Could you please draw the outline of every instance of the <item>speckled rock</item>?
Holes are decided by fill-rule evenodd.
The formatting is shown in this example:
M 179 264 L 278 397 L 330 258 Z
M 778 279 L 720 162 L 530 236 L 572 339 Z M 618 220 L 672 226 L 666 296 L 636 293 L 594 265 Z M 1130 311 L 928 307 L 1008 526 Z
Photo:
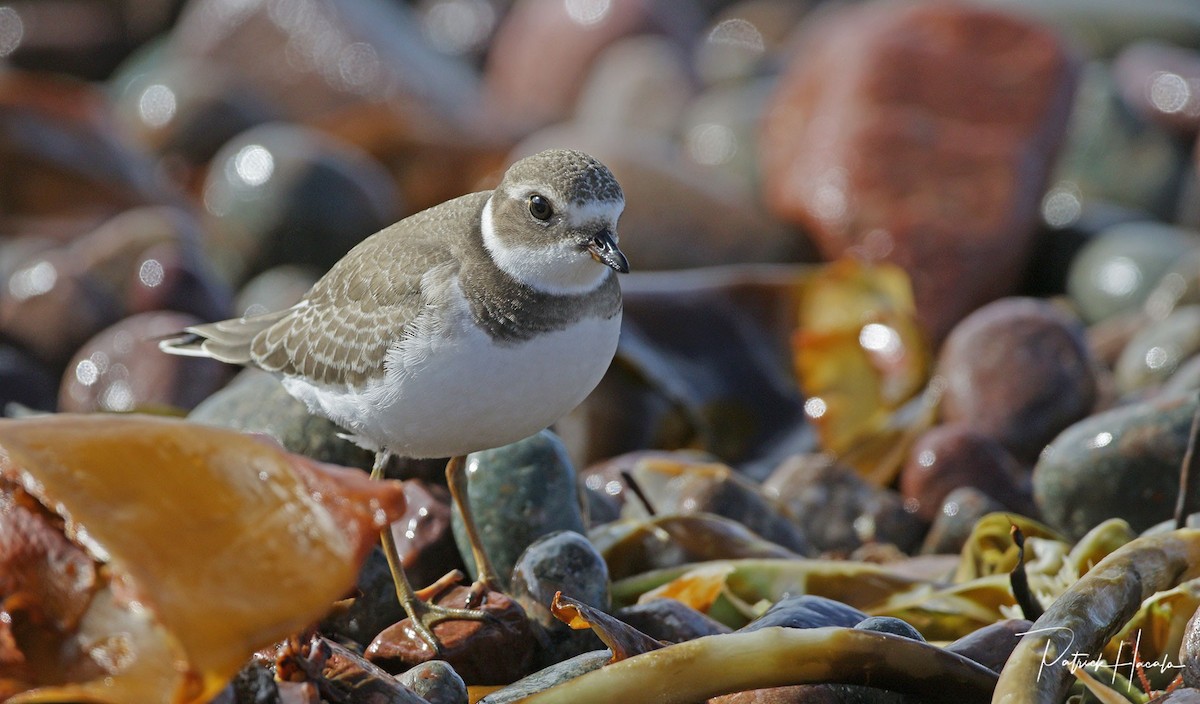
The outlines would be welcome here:
M 1033 473 L 1034 495 L 1046 522 L 1072 539 L 1078 539 L 1094 526 L 1109 518 L 1122 517 L 1138 532 L 1172 516 L 1178 491 L 1179 473 L 1197 403 L 1194 393 L 1132 404 L 1094 415 L 1069 427 L 1046 448 Z
M 957 488 L 968 486 L 978 489 L 1009 509 L 1028 516 L 1036 510 L 1033 504 L 1028 470 L 1022 467 L 998 441 L 974 431 L 962 424 L 948 424 L 935 427 L 921 435 L 913 444 L 899 478 L 900 493 L 923 521 L 932 522 L 940 512 L 947 495 Z
M 157 339 L 177 332 L 188 326 L 203 322 L 190 315 L 170 312 L 150 312 L 132 316 L 102 331 L 82 346 L 67 366 L 59 393 L 58 409 L 63 412 L 108 412 L 190 410 L 227 382 L 235 368 L 210 359 L 165 355 L 158 350 Z
M 889 542 L 905 550 L 915 549 L 925 529 L 896 491 L 870 486 L 851 468 L 838 464 L 825 455 L 796 455 L 783 462 L 763 484 L 764 492 L 779 499 L 798 522 L 815 549 L 823 552 L 832 551 L 846 554 L 869 542 Z
M 1026 298 L 1007 298 L 984 306 L 967 317 L 952 331 L 940 353 L 936 371 L 946 382 L 941 409 L 946 422 L 961 422 L 973 430 L 1002 442 L 1019 460 L 1031 461 L 1058 432 L 1091 412 L 1097 395 L 1092 361 L 1079 322 L 1048 301 Z
M 1161 385 L 1178 370 L 1184 361 L 1200 352 L 1200 305 L 1180 306 L 1164 319 L 1151 323 L 1138 332 L 1126 346 L 1116 364 L 1115 378 L 1119 392 L 1128 393 Z
M 609 610 L 611 604 L 608 570 L 604 559 L 585 536 L 570 531 L 561 531 L 538 538 L 519 557 L 513 569 L 510 593 L 521 605 L 529 618 L 541 626 L 548 637 L 548 646 L 558 661 L 604 647 L 592 630 L 573 630 L 551 613 L 549 607 L 557 592 L 605 612 Z
M 584 532 L 583 516 L 576 483 L 576 473 L 561 441 L 549 430 L 500 448 L 473 453 L 467 458 L 468 497 L 483 546 L 501 581 L 506 585 L 519 556 L 538 538 L 559 531 Z M 455 506 L 453 525 L 456 541 L 470 574 L 475 574 L 475 568 L 459 513 Z
M 245 370 L 227 386 L 198 405 L 189 415 L 189 419 L 206 424 L 269 435 L 290 451 L 325 462 L 368 469 L 373 465 L 374 454 L 339 436 L 341 429 L 330 421 L 310 413 L 302 402 L 289 395 L 277 378 L 270 374 L 256 370 Z
M 1086 321 L 1096 322 L 1124 312 L 1137 310 L 1144 304 L 1160 280 L 1186 253 L 1200 245 L 1200 237 L 1195 232 L 1156 222 L 1143 221 L 1118 224 L 1102 232 L 1082 248 L 1070 267 L 1067 284 L 1068 292 Z
M 1067 47 L 1051 30 L 1020 17 L 971 4 L 896 2 L 846 5 L 803 24 L 803 42 L 790 60 L 764 118 L 760 148 L 765 196 L 770 207 L 782 219 L 809 227 L 825 259 L 847 254 L 895 262 L 910 274 L 920 321 L 934 340 L 939 342 L 957 321 L 979 305 L 1017 290 L 1032 245 L 1040 202 L 1074 92 L 1076 67 Z

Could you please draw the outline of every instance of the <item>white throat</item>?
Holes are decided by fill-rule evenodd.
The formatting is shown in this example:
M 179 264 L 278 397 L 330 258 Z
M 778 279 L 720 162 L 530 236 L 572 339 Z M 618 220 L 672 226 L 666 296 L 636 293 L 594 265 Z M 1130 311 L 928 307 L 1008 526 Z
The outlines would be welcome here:
M 574 244 L 566 242 L 550 247 L 534 247 L 505 244 L 498 236 L 495 230 L 492 208 L 492 200 L 490 196 L 482 210 L 481 229 L 483 243 L 498 268 L 518 281 L 544 293 L 563 295 L 587 293 L 594 290 L 603 283 L 609 268 L 593 260 L 588 254 L 580 252 Z

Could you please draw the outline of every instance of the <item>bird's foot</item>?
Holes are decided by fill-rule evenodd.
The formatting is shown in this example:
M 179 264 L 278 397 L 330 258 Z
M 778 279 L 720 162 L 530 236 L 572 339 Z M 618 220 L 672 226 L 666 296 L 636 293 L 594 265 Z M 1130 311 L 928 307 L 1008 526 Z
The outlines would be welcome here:
M 459 583 L 463 576 L 459 570 L 453 570 L 427 587 L 414 593 L 415 599 L 412 603 L 402 605 L 408 615 L 412 630 L 437 653 L 442 654 L 442 644 L 433 631 L 434 626 L 440 623 L 457 620 L 474 621 L 494 621 L 496 616 L 479 607 L 486 603 L 487 593 L 494 590 L 489 581 L 476 581 L 471 587 L 466 598 L 464 607 L 449 607 L 436 603 L 436 599 Z

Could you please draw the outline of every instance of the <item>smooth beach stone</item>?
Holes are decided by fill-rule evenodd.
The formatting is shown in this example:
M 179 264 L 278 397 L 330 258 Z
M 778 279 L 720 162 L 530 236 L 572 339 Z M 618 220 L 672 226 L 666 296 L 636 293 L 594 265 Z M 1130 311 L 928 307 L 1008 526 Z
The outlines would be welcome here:
M 764 492 L 782 502 L 801 527 L 816 551 L 847 554 L 869 542 L 885 542 L 895 544 L 902 550 L 911 550 L 918 545 L 924 530 L 920 521 L 896 491 L 872 486 L 862 479 L 854 469 L 837 463 L 825 454 L 794 455 L 783 462 L 763 483 Z
M 162 165 L 186 187 L 191 186 L 197 170 L 209 161 L 223 144 L 240 133 L 257 125 L 283 118 L 281 114 L 242 83 L 229 70 L 210 63 L 184 59 L 168 59 L 164 51 L 152 65 L 142 67 L 138 74 L 121 76 L 114 106 L 114 117 L 133 139 L 160 157 L 169 158 Z
M 576 120 L 590 129 L 624 132 L 630 130 L 672 137 L 681 116 L 693 93 L 693 81 L 684 52 L 677 42 L 655 35 L 639 35 L 620 40 L 609 46 L 597 57 L 584 85 L 575 110 Z
M 46 248 L 37 243 L 27 249 L 25 259 L 13 264 L 4 286 L 9 294 L 0 298 L 0 334 L 22 344 L 42 360 L 57 365 L 63 364 L 88 338 L 131 314 L 168 309 L 190 314 L 201 320 L 221 319 L 229 313 L 231 294 L 204 258 L 199 246 L 200 232 L 197 222 L 188 212 L 177 208 L 152 206 L 127 210 L 61 243 Z
M 1200 128 L 1200 52 L 1154 41 L 1144 41 L 1127 46 L 1114 60 L 1112 70 L 1118 89 L 1128 104 L 1146 118 L 1171 130 L 1185 138 L 1193 137 Z
M 1094 366 L 1079 321 L 1048 301 L 1029 298 L 1000 299 L 973 312 L 953 329 L 940 352 L 936 374 L 946 381 L 940 409 L 946 423 L 960 423 L 981 434 L 997 439 L 1019 460 L 1032 461 L 1044 446 L 1068 425 L 1087 415 L 1093 408 L 1097 392 Z
M 374 454 L 341 437 L 342 430 L 330 421 L 309 412 L 304 404 L 287 393 L 279 379 L 268 373 L 252 369 L 241 372 L 231 383 L 202 402 L 189 415 L 189 419 L 205 424 L 268 435 L 276 440 L 288 450 L 323 462 L 369 469 L 374 462 Z
M 723 178 L 731 177 L 743 188 L 752 193 L 758 193 L 760 173 L 758 158 L 758 130 L 762 114 L 775 88 L 775 81 L 769 77 L 751 81 L 717 85 L 701 93 L 688 105 L 678 128 L 683 141 L 682 155 L 689 164 Z
M 139 314 L 125 319 L 103 330 L 81 347 L 67 366 L 59 392 L 58 411 L 74 413 L 190 410 L 227 382 L 235 368 L 210 359 L 164 355 L 158 349 L 157 339 L 176 333 L 188 326 L 203 322 L 185 313 L 159 311 Z
M 898 618 L 882 616 L 873 616 L 865 619 L 854 626 L 854 629 L 875 631 L 903 637 L 923 642 L 926 640 L 917 629 L 907 622 Z
M 313 268 L 293 265 L 281 265 L 266 270 L 247 281 L 235 295 L 233 306 L 236 315 L 248 317 L 274 311 L 286 309 L 299 302 L 319 278 L 320 273 Z
M 586 537 L 571 531 L 561 531 L 541 537 L 527 547 L 513 567 L 510 593 L 524 609 L 527 616 L 546 631 L 557 660 L 561 660 L 596 649 L 603 645 L 591 630 L 573 630 L 553 615 L 549 607 L 557 592 L 602 611 L 608 612 L 611 604 L 608 569 L 604 559 Z
M 754 483 L 727 466 L 717 463 L 698 463 L 669 459 L 646 458 L 636 464 L 631 473 L 659 514 L 711 513 L 740 523 L 764 539 L 802 555 L 813 554 L 813 549 L 803 532 L 782 504 Z M 625 517 L 643 517 L 647 514 L 641 506 L 627 503 L 622 511 Z
M 440 660 L 431 660 L 415 666 L 397 676 L 400 683 L 431 704 L 466 704 L 469 700 L 467 688 L 462 679 L 448 662 Z
M 1182 676 L 1184 685 L 1190 687 L 1200 687 L 1200 620 L 1198 611 L 1191 616 L 1186 624 L 1178 655 L 1179 661 L 1183 666 Z
M 946 495 L 920 549 L 920 553 L 937 555 L 959 553 L 972 532 L 977 521 L 985 515 L 1006 510 L 1002 504 L 976 488 L 967 486 L 956 489 Z
M 1035 239 L 1033 253 L 1027 269 L 1022 290 L 1024 295 L 1047 298 L 1064 294 L 1067 289 L 1067 276 L 1070 265 L 1082 248 L 1103 231 L 1115 225 L 1128 222 L 1153 220 L 1151 215 L 1131 208 L 1095 199 L 1085 200 L 1078 188 L 1069 183 L 1059 183 L 1050 187 L 1042 198 L 1041 213 L 1042 226 Z
M 1169 379 L 1185 361 L 1200 352 L 1200 305 L 1188 305 L 1176 309 L 1164 319 L 1149 324 L 1136 334 L 1126 346 L 1116 364 L 1115 375 L 1118 390 L 1124 394 L 1159 386 Z
M 1067 291 L 1087 322 L 1096 322 L 1124 312 L 1136 310 L 1144 304 L 1164 276 L 1191 251 L 1200 246 L 1200 233 L 1160 223 L 1145 221 L 1119 224 L 1102 232 L 1080 250 L 1068 273 Z
M 1006 619 L 978 629 L 969 634 L 958 639 L 945 646 L 946 650 L 970 659 L 996 672 L 1000 672 L 1023 634 L 1033 628 L 1033 622 L 1023 619 Z
M 517 704 L 531 695 L 598 669 L 611 662 L 613 654 L 608 649 L 589 652 L 544 668 L 486 696 L 479 700 L 478 704 Z
M 1084 200 L 1100 199 L 1149 212 L 1160 218 L 1170 216 L 1187 155 L 1171 132 L 1133 113 L 1118 93 L 1114 79 L 1105 65 L 1093 61 L 1085 67 L 1069 120 L 1065 141 L 1055 166 L 1051 183 L 1070 183 L 1081 193 Z
M 1076 60 L 1060 37 L 1040 24 L 973 3 L 857 3 L 836 7 L 803 24 L 797 47 L 764 114 L 759 145 L 765 199 L 772 212 L 785 221 L 808 228 L 825 259 L 847 255 L 896 263 L 910 275 L 919 320 L 936 345 L 959 319 L 983 303 L 1018 291 L 1033 244 L 1041 198 L 1065 129 L 1077 75 Z
M 659 33 L 682 47 L 703 22 L 699 10 L 690 3 L 668 2 L 664 0 L 613 0 L 603 3 L 565 3 L 558 0 L 518 0 L 504 16 L 498 27 L 488 54 L 484 75 L 485 107 L 490 118 L 515 134 L 527 134 L 532 130 L 567 117 L 578 100 L 586 77 L 604 50 L 622 38 Z M 530 75 L 536 75 L 539 80 L 529 81 Z
M 900 491 L 908 505 L 915 505 L 916 515 L 928 523 L 937 518 L 947 495 L 957 488 L 969 486 L 980 490 L 1007 508 L 1028 517 L 1035 511 L 1029 483 L 1029 472 L 995 439 L 974 431 L 962 424 L 948 424 L 935 427 L 924 433 L 913 443 L 899 478 Z
M 1046 448 L 1034 469 L 1033 478 L 1034 497 L 1046 522 L 1072 539 L 1077 539 L 1106 519 L 1116 517 L 1126 520 L 1135 531 L 1141 531 L 1173 515 L 1178 490 L 1180 469 L 1198 402 L 1195 393 L 1180 396 L 1162 397 L 1117 408 L 1094 415 L 1069 427 Z
M 366 558 L 357 578 L 353 599 L 338 604 L 319 624 L 318 628 L 323 635 L 341 642 L 352 642 L 363 648 L 367 647 L 377 634 L 406 616 L 396 597 L 395 585 L 385 556 L 380 548 L 376 547 Z M 410 580 L 419 586 L 424 586 L 421 582 Z
M 832 684 L 820 684 L 816 685 L 800 685 L 751 690 L 710 698 L 706 704 L 912 704 L 915 700 L 902 694 L 864 686 Z
M 763 615 L 739 629 L 738 632 L 747 632 L 775 626 L 800 629 L 833 626 L 851 628 L 868 617 L 865 613 L 842 602 L 819 596 L 805 594 L 784 597 L 771 606 Z
M 561 441 L 551 431 L 545 430 L 533 436 L 499 448 L 472 453 L 468 456 L 466 469 L 469 479 L 467 497 L 484 548 L 496 572 L 496 577 L 506 587 L 519 556 L 538 538 L 560 531 L 572 531 L 582 535 L 585 531 L 574 468 Z M 474 575 L 476 570 L 459 512 L 455 506 L 453 522 L 454 535 L 469 572 Z
M 39 362 L 22 350 L 9 344 L 0 343 L 0 416 L 7 415 L 5 411 L 10 403 L 38 411 L 55 411 L 57 404 L 59 381 L 47 366 Z
M 353 145 L 313 129 L 284 123 L 270 123 L 247 130 L 225 144 L 213 158 L 203 189 L 207 213 L 205 250 L 228 282 L 239 284 L 251 276 L 278 264 L 299 264 L 326 271 L 362 239 L 400 219 L 401 209 L 390 174 L 372 157 Z
M 1189 249 L 1174 261 L 1158 279 L 1146 298 L 1142 308 L 1144 314 L 1154 320 L 1160 320 L 1166 317 L 1178 307 L 1191 304 L 1200 304 L 1200 244 Z M 1185 231 L 1193 233 L 1200 238 L 1200 231 L 1190 230 Z
M 660 640 L 675 643 L 706 636 L 731 632 L 730 628 L 705 614 L 675 599 L 669 598 L 657 598 L 621 608 L 614 612 L 615 617 L 651 637 Z

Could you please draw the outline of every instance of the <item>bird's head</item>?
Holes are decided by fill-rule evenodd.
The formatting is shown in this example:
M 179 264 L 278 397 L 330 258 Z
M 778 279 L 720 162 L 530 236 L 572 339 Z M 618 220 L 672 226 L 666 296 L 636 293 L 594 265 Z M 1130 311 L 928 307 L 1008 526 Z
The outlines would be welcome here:
M 603 282 L 611 269 L 621 273 L 629 272 L 628 262 L 618 247 L 616 223 L 624 207 L 624 193 L 608 168 L 589 155 L 573 150 L 547 150 L 521 160 L 511 166 L 485 205 L 481 224 L 484 243 L 499 268 L 528 286 L 551 293 L 582 293 L 593 290 Z

